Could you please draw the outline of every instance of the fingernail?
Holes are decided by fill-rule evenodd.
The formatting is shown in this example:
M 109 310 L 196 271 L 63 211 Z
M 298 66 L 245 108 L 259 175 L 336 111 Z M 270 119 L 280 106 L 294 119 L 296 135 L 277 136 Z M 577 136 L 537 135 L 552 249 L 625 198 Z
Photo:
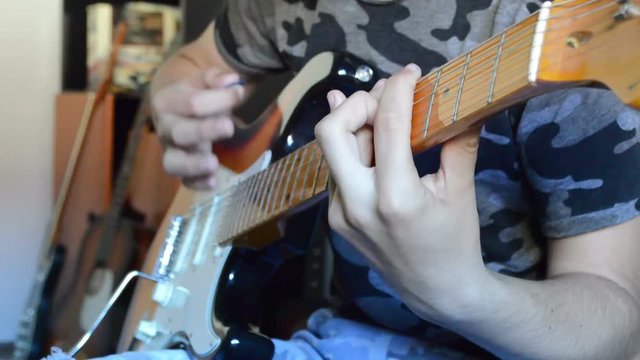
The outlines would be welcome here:
M 337 100 L 338 102 L 337 95 L 332 91 L 330 91 L 327 95 L 327 99 L 331 110 L 335 109 L 335 108 L 337 105 Z
M 421 68 L 417 65 L 413 63 L 411 63 L 407 65 L 406 64 L 405 69 L 406 69 L 413 72 L 419 76 L 420 74 L 421 76 Z
M 219 80 L 219 82 L 220 86 L 226 88 L 234 86 L 239 85 L 245 81 L 236 73 L 230 73 L 222 76 Z
M 376 89 L 384 85 L 386 81 L 386 79 L 381 79 L 377 81 L 375 85 L 374 85 L 372 89 Z
M 246 81 L 242 79 L 239 79 L 239 80 L 229 83 L 225 85 L 224 84 L 224 88 L 229 88 L 235 86 L 242 86 L 246 84 Z

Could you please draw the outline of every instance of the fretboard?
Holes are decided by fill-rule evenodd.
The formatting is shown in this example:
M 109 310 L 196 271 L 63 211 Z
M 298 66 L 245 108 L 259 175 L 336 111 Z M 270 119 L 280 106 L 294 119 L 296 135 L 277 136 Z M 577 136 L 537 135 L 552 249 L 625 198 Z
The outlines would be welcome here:
M 529 80 L 532 53 L 536 51 L 534 41 L 537 19 L 535 15 L 490 39 L 472 51 L 457 58 L 421 78 L 416 85 L 413 110 L 411 144 L 414 153 L 418 153 L 460 134 L 487 116 L 521 101 L 549 90 L 541 86 L 532 85 Z M 222 193 L 215 207 L 217 242 L 226 242 L 239 238 L 253 229 L 280 217 L 302 205 L 325 195 L 330 174 L 318 144 L 314 141 L 272 164 L 264 170 Z M 200 203 L 202 222 L 210 221 L 208 211 L 213 212 L 213 206 Z

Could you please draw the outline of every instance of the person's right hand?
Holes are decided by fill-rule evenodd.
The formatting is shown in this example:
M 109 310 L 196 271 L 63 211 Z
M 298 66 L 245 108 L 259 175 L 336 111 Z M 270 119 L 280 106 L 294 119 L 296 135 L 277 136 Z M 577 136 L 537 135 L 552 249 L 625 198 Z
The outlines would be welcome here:
M 163 166 L 168 173 L 181 177 L 185 185 L 191 188 L 200 190 L 211 189 L 216 186 L 216 173 L 219 166 L 218 158 L 212 153 L 211 143 L 230 138 L 234 133 L 231 110 L 243 101 L 247 92 L 238 73 L 222 73 L 214 68 L 204 71 L 200 71 L 184 81 L 168 85 L 157 92 L 152 99 L 152 107 L 156 119 L 157 133 L 164 146 Z

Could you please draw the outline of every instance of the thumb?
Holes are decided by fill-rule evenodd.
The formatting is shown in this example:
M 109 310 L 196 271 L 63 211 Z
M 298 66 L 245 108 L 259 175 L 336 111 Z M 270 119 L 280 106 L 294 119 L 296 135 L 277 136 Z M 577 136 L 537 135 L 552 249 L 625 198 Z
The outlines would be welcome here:
M 474 178 L 479 142 L 479 138 L 482 126 L 477 125 L 472 128 L 448 141 L 443 145 L 441 155 L 441 172 L 444 176 L 447 189 L 453 189 L 456 191 L 474 187 Z

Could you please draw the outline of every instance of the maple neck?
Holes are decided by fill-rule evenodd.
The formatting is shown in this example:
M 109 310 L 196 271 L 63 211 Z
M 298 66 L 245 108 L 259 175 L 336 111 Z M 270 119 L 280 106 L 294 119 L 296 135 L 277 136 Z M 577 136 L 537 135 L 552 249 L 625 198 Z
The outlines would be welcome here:
M 602 48 L 620 37 L 628 38 L 638 33 L 628 31 L 638 25 L 638 18 L 631 15 L 620 19 L 614 2 L 577 0 L 573 1 L 560 1 L 553 5 L 545 3 L 540 11 L 423 77 L 417 82 L 414 94 L 411 140 L 412 152 L 418 153 L 447 140 L 478 124 L 488 116 L 530 98 L 557 89 L 589 84 L 594 80 L 606 82 L 607 78 L 599 73 L 608 74 L 601 64 Z M 260 244 L 247 243 L 243 236 L 253 229 L 277 219 L 296 208 L 325 196 L 330 174 L 317 142 L 313 141 L 255 175 L 228 189 L 215 199 L 216 205 L 202 204 L 196 206 L 198 222 L 215 223 L 217 242 L 233 241 L 236 245 L 253 246 Z M 634 88 L 619 80 L 625 78 L 617 75 L 610 83 L 612 89 L 628 103 L 640 105 L 640 99 Z M 582 71 L 581 76 L 562 70 L 567 61 Z M 630 63 L 629 67 L 637 67 L 637 63 Z M 619 52 L 620 45 L 611 49 Z
M 531 95 L 531 86 L 528 80 L 529 66 L 536 22 L 536 17 L 532 17 L 492 38 L 474 50 L 459 57 L 420 79 L 415 87 L 411 138 L 413 151 L 417 153 L 459 134 L 487 115 L 495 112 L 521 100 L 523 96 Z M 204 211 L 198 212 L 199 221 L 203 223 L 210 220 L 207 212 L 217 212 L 216 226 L 218 233 L 217 239 L 222 242 L 235 239 L 257 226 L 278 218 L 293 209 L 323 195 L 328 186 L 329 172 L 317 142 L 313 141 L 273 164 L 266 169 L 229 189 L 218 198 L 218 206 L 200 206 Z

